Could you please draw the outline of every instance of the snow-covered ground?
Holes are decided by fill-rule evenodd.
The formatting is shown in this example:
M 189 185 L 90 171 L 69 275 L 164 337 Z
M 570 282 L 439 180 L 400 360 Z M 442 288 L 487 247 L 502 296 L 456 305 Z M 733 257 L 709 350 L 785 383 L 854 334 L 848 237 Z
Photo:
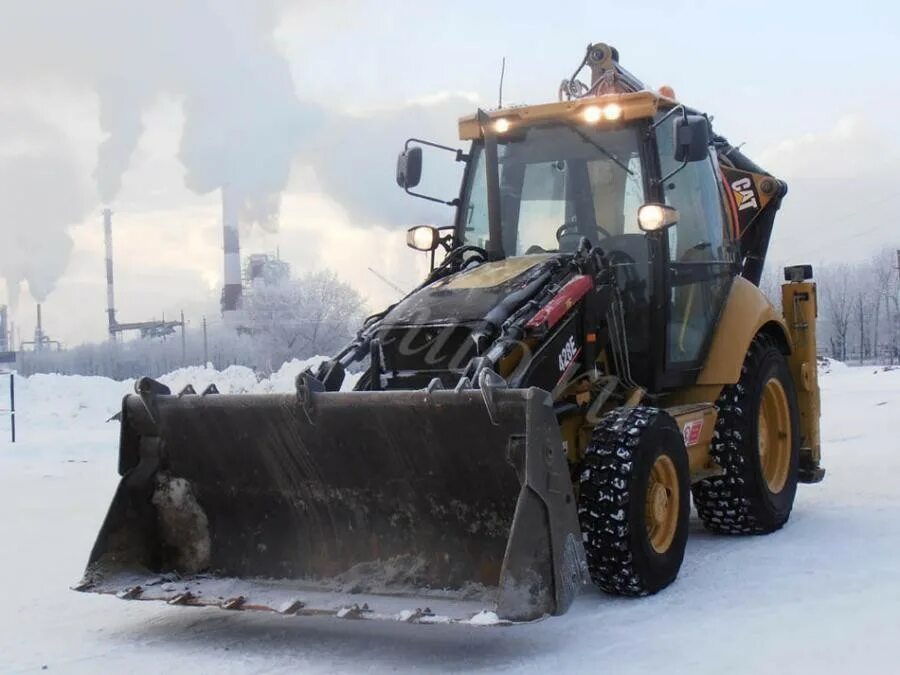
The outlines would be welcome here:
M 105 424 L 133 384 L 94 378 L 39 376 L 17 381 L 20 443 L 8 444 L 4 418 L 0 423 L 0 672 L 59 671 L 154 673 L 169 671 L 219 672 L 493 670 L 613 672 L 894 672 L 900 612 L 900 372 L 834 365 L 822 376 L 825 483 L 800 487 L 792 519 L 782 531 L 767 537 L 731 538 L 709 535 L 694 519 L 684 566 L 675 584 L 654 598 L 613 599 L 587 590 L 565 616 L 516 627 L 435 626 L 276 616 L 258 613 L 175 607 L 72 592 L 116 486 L 117 424 Z M 199 389 L 214 380 L 222 391 L 289 391 L 301 364 L 295 363 L 260 384 L 248 369 L 232 368 L 221 374 L 194 368 L 163 378 L 176 391 L 191 381 Z

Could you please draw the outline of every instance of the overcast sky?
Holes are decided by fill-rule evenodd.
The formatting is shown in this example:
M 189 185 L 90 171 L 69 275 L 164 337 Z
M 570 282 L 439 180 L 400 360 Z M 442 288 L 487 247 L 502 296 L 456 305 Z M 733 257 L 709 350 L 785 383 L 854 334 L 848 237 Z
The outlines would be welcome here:
M 0 0 L 0 303 L 15 304 L 23 340 L 32 335 L 35 295 L 44 299 L 45 330 L 67 344 L 105 337 L 105 289 L 101 211 L 104 200 L 114 209 L 118 316 L 122 322 L 174 315 L 183 308 L 194 326 L 204 312 L 215 315 L 222 268 L 219 184 L 238 184 L 245 195 L 243 253 L 279 250 L 298 273 L 330 267 L 360 290 L 374 308 L 394 299 L 397 293 L 366 269 L 370 266 L 400 286 L 411 287 L 425 270 L 424 257 L 405 248 L 402 233 L 410 224 L 448 220 L 449 213 L 404 196 L 393 184 L 394 155 L 408 135 L 453 141 L 457 116 L 496 104 L 500 60 L 508 59 L 504 100 L 512 104 L 554 101 L 560 80 L 570 75 L 588 41 L 605 40 L 619 47 L 622 64 L 651 86 L 672 85 L 679 98 L 714 115 L 716 129 L 791 186 L 773 240 L 772 261 L 813 263 L 870 256 L 881 246 L 900 246 L 900 228 L 894 216 L 900 160 L 895 118 L 900 88 L 894 69 L 900 61 L 900 10 L 894 3 L 720 2 L 414 2 L 255 2 L 251 0 L 80 0 Z M 454 191 L 455 166 L 429 154 L 425 170 L 433 190 Z

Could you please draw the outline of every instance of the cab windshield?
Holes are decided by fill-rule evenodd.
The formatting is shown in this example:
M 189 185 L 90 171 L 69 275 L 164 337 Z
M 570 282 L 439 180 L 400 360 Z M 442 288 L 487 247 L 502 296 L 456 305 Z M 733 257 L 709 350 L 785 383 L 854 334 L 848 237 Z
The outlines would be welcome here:
M 645 200 L 637 129 L 599 130 L 593 127 L 556 124 L 526 128 L 498 140 L 502 249 L 506 257 L 550 251 L 573 251 L 582 237 L 587 237 L 593 244 L 603 246 L 603 240 L 625 234 L 639 234 L 636 212 Z M 488 215 L 484 149 L 481 144 L 473 148 L 472 161 L 463 209 L 464 243 L 491 249 Z

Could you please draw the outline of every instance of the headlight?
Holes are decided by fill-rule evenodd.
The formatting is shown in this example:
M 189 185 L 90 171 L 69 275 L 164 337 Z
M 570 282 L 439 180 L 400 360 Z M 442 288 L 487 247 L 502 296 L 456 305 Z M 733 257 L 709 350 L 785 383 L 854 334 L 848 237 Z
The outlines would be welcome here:
M 677 209 L 667 205 L 650 203 L 641 206 L 638 211 L 638 222 L 640 229 L 646 232 L 651 232 L 660 230 L 677 223 L 679 215 Z
M 596 123 L 603 119 L 610 121 L 615 121 L 621 118 L 623 113 L 622 107 L 616 103 L 609 103 L 602 106 L 596 105 L 591 105 L 585 108 L 582 112 L 582 117 L 584 121 L 591 124 Z
M 504 118 L 500 118 L 495 121 L 493 125 L 496 132 L 501 134 L 507 132 L 510 127 L 510 123 L 508 119 Z
M 620 119 L 622 117 L 623 109 L 618 103 L 610 103 L 605 105 L 602 110 L 603 116 L 606 120 L 613 121 Z
M 590 123 L 596 123 L 601 119 L 602 115 L 602 109 L 598 106 L 592 105 L 585 108 L 582 114 L 584 121 Z
M 407 245 L 411 248 L 421 251 L 431 251 L 437 248 L 440 238 L 437 229 L 431 226 L 424 225 L 412 227 L 407 231 Z

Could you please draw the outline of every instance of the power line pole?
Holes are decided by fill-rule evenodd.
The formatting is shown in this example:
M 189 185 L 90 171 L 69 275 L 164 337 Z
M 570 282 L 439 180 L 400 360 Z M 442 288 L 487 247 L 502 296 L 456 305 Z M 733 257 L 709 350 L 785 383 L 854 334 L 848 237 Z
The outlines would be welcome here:
M 895 310 L 894 317 L 894 335 L 891 358 L 891 364 L 893 365 L 895 357 L 900 359 L 900 284 L 898 284 L 898 289 L 894 299 Z M 898 282 L 900 282 L 900 249 L 896 249 L 897 261 Z
M 186 350 L 185 327 L 184 313 L 182 309 L 180 316 L 181 340 L 181 363 L 182 367 L 186 367 Z
M 202 321 L 203 343 L 203 365 L 205 369 L 208 362 L 208 354 L 207 331 L 207 320 L 205 316 L 203 316 Z

